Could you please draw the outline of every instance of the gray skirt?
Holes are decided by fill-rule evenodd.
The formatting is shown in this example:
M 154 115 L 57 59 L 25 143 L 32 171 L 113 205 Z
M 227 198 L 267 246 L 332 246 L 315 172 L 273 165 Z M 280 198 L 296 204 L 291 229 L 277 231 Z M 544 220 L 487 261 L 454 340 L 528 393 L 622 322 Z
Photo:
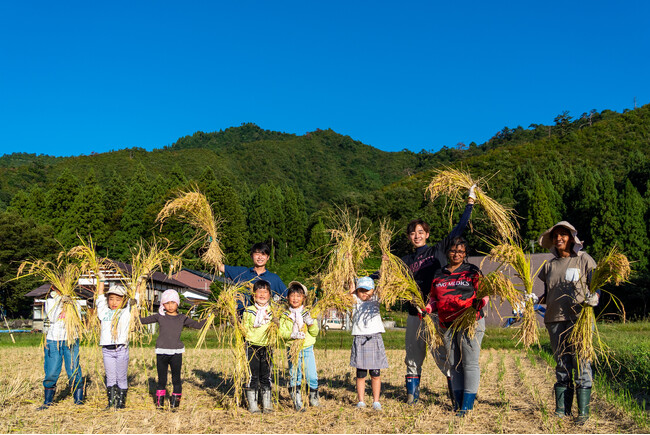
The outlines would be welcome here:
M 370 335 L 358 335 L 354 337 L 351 353 L 350 366 L 360 369 L 370 370 L 377 369 L 385 369 L 389 367 L 381 333 Z

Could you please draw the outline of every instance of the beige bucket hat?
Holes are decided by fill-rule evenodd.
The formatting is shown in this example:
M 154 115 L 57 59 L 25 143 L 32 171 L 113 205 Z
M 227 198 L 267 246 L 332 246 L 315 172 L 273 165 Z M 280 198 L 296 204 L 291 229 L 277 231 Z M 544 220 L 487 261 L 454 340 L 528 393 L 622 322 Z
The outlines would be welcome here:
M 559 227 L 563 227 L 570 231 L 570 233 L 574 242 L 573 251 L 577 254 L 583 247 L 583 242 L 578 239 L 577 235 L 577 231 L 573 225 L 566 221 L 560 221 L 546 231 L 542 234 L 539 240 L 539 245 L 546 249 L 551 250 L 555 250 L 554 244 L 551 237 L 553 230 Z
M 288 284 L 287 289 L 288 289 L 295 285 L 301 287 L 303 290 L 305 296 L 307 296 L 308 292 L 306 286 L 301 283 L 297 281 L 292 281 Z M 288 291 L 287 294 L 288 296 Z

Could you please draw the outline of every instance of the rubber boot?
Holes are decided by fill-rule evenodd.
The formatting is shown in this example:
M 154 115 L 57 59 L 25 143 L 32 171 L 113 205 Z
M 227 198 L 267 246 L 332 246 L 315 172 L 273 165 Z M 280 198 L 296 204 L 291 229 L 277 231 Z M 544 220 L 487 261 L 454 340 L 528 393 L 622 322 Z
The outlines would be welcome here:
M 182 395 L 181 393 L 172 393 L 172 394 L 170 398 L 170 407 L 174 412 L 179 406 L 181 401 Z
M 294 405 L 294 409 L 297 411 L 304 411 L 300 388 L 300 384 L 296 386 L 290 388 L 290 396 Z
M 559 384 L 555 384 L 554 388 L 555 398 L 556 404 L 555 415 L 560 418 L 564 417 L 566 414 L 566 394 L 568 389 L 565 385 Z
M 414 375 L 407 375 L 406 378 L 407 402 L 407 404 L 412 405 L 418 402 L 419 396 L 419 392 L 420 376 Z
M 128 389 L 121 389 L 116 386 L 115 387 L 115 408 L 118 409 L 124 409 L 125 407 L 126 400 L 127 394 Z
M 249 412 L 254 413 L 260 413 L 260 409 L 258 408 L 257 397 L 257 391 L 252 389 L 246 389 L 245 391 L 248 403 L 248 406 Z
M 454 405 L 454 412 L 460 411 L 464 396 L 464 391 L 462 390 L 454 390 L 452 394 L 453 394 L 454 400 L 453 399 Z
M 162 410 L 164 407 L 165 398 L 166 394 L 166 390 L 157 390 L 156 393 L 156 409 Z
M 475 393 L 471 393 L 463 392 L 463 396 L 461 405 L 460 409 L 456 415 L 459 417 L 464 417 L 469 411 L 473 410 L 473 407 L 476 395 Z
M 318 388 L 314 389 L 310 389 L 309 394 L 309 398 L 310 406 L 317 407 L 319 407 L 320 403 L 319 402 L 319 395 Z
M 81 386 L 74 390 L 73 395 L 74 404 L 78 405 L 82 405 L 84 402 L 84 395 L 83 386 Z
M 451 401 L 453 411 L 457 411 L 460 407 L 460 403 L 457 403 L 453 392 L 451 380 L 451 377 L 447 377 L 448 394 Z
M 590 414 L 590 404 L 591 388 L 576 388 L 576 393 L 578 409 L 578 416 L 575 422 L 581 425 L 585 423 L 588 419 Z
M 272 393 L 270 389 L 268 390 L 264 389 L 266 390 L 262 390 L 262 395 L 263 413 L 273 413 L 274 411 L 272 401 Z
M 109 410 L 113 407 L 115 406 L 116 392 L 117 387 L 118 386 L 114 385 L 113 386 L 107 387 L 107 397 L 108 401 L 107 406 L 104 410 Z
M 56 389 L 57 388 L 45 388 L 44 391 L 44 401 L 43 405 L 38 408 L 37 410 L 44 410 L 48 408 L 52 405 Z

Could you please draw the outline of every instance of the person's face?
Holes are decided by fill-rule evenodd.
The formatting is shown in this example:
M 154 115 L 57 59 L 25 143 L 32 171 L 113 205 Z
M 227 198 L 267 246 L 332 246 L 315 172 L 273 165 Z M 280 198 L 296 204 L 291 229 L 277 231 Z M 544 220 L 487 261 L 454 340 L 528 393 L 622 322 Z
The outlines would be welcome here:
M 424 230 L 422 225 L 417 224 L 415 230 L 408 235 L 409 240 L 416 249 L 425 245 L 430 234 Z
M 164 305 L 165 311 L 170 314 L 176 313 L 178 308 L 178 304 L 174 301 L 169 301 L 171 302 L 166 302 Z
M 253 261 L 255 267 L 264 267 L 266 263 L 267 263 L 269 259 L 269 255 L 259 252 L 255 252 L 251 254 L 251 257 Z
M 452 246 L 448 253 L 448 260 L 450 265 L 455 266 L 459 265 L 464 261 L 466 254 L 466 246 L 462 245 Z
M 370 299 L 371 295 L 369 290 L 363 289 L 359 288 L 361 289 L 357 289 L 357 295 L 362 301 L 366 301 Z
M 109 294 L 108 297 L 108 305 L 111 310 L 114 310 L 120 308 L 122 304 L 123 300 L 123 296 L 121 296 L 114 294 Z
M 558 252 L 565 252 L 570 250 L 570 245 L 571 235 L 569 230 L 563 227 L 560 227 L 555 229 L 552 233 L 552 241 Z
M 293 291 L 288 297 L 288 299 L 290 307 L 295 309 L 298 308 L 303 305 L 304 300 L 304 296 L 301 292 L 297 292 Z
M 260 305 L 264 305 L 269 302 L 270 298 L 270 292 L 268 289 L 264 288 L 258 288 L 255 292 L 254 294 L 255 298 L 255 302 L 259 304 Z

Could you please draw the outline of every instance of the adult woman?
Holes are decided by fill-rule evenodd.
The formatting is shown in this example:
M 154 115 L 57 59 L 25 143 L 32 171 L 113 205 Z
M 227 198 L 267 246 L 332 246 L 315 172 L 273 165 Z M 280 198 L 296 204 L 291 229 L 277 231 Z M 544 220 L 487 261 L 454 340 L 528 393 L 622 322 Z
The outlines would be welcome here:
M 458 416 L 464 416 L 468 410 L 472 410 L 480 379 L 479 357 L 481 344 L 485 331 L 485 321 L 482 309 L 487 302 L 487 298 L 478 300 L 476 293 L 481 275 L 480 269 L 474 265 L 466 262 L 467 248 L 467 241 L 461 237 L 456 237 L 451 242 L 447 251 L 448 263 L 437 272 L 433 278 L 427 312 L 438 312 L 439 323 L 443 337 L 450 369 L 451 387 L 453 393 L 454 411 L 458 411 Z M 452 322 L 471 306 L 477 310 L 477 324 L 474 337 L 469 337 L 467 331 L 451 328 Z
M 583 244 L 577 237 L 577 231 L 569 222 L 561 221 L 542 234 L 538 243 L 543 247 L 550 250 L 554 257 L 542 267 L 538 277 L 545 283 L 545 291 L 539 302 L 547 304 L 544 321 L 549 334 L 551 345 L 556 363 L 556 383 L 554 387 L 556 402 L 556 416 L 561 417 L 571 414 L 575 383 L 578 408 L 578 423 L 583 423 L 588 419 L 592 380 L 591 365 L 585 361 L 576 361 L 575 353 L 568 344 L 568 338 L 580 312 L 582 302 L 595 307 L 598 303 L 599 294 L 590 294 L 588 288 L 591 272 L 596 266 L 595 260 L 582 250 Z

